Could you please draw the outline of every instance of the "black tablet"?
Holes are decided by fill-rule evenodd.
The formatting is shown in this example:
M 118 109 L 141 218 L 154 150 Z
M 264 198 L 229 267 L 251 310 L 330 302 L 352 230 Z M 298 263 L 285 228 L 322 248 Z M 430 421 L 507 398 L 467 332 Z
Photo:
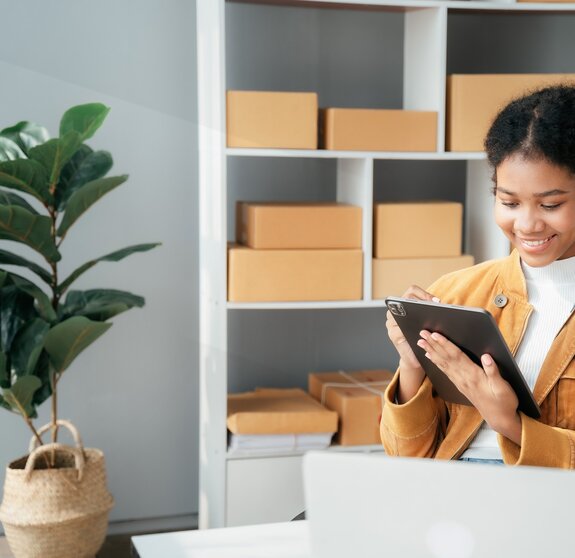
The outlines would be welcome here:
M 512 386 L 518 396 L 519 404 L 518 409 L 530 417 L 536 418 L 540 417 L 540 410 L 495 321 L 489 312 L 481 308 L 467 307 L 395 297 L 388 297 L 385 301 L 388 309 L 393 315 L 405 338 L 440 397 L 449 402 L 471 405 L 469 401 L 456 387 L 441 370 L 425 357 L 425 351 L 417 345 L 421 329 L 441 333 L 465 352 L 472 361 L 481 366 L 480 356 L 486 353 L 492 356 L 498 367 L 502 377 Z

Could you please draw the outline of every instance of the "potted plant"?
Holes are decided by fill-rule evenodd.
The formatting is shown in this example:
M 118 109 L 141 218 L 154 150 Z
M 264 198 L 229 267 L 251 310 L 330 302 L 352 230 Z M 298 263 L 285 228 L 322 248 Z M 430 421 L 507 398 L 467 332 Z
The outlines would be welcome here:
M 61 118 L 58 138 L 50 139 L 46 129 L 30 122 L 21 122 L 0 131 L 0 241 L 0 252 L 0 406 L 21 416 L 31 430 L 35 448 L 31 455 L 11 463 L 7 469 L 3 502 L 0 513 L 9 543 L 17 557 L 47 556 L 93 556 L 98 548 L 86 548 L 88 535 L 83 530 L 93 524 L 95 511 L 106 522 L 111 499 L 105 487 L 103 456 L 96 450 L 84 450 L 78 435 L 74 433 L 77 449 L 57 445 L 58 427 L 68 424 L 58 419 L 58 386 L 65 372 L 77 356 L 111 327 L 110 319 L 127 310 L 144 305 L 144 298 L 128 292 L 110 289 L 72 290 L 73 282 L 101 261 L 117 262 L 134 253 L 147 251 L 155 247 L 155 243 L 133 245 L 89 260 L 66 276 L 60 274 L 61 249 L 75 223 L 102 197 L 126 181 L 128 176 L 106 176 L 112 165 L 111 153 L 92 149 L 86 144 L 106 118 L 110 108 L 98 103 L 70 107 Z M 59 533 L 54 554 L 50 554 L 50 533 L 55 533 L 54 523 L 72 525 L 71 533 L 80 533 L 80 549 L 72 545 L 67 555 L 62 540 L 69 535 Z M 40 430 L 34 423 L 38 406 L 51 400 L 51 422 Z M 61 502 L 42 501 L 53 490 L 60 491 Z M 101 493 L 85 495 L 84 504 L 78 496 L 86 486 Z M 51 430 L 51 443 L 48 448 L 42 443 L 41 433 Z M 33 526 L 32 542 L 22 542 L 27 536 L 22 526 Z M 100 523 L 100 531 L 92 545 L 101 545 L 105 532 Z M 95 500 L 106 510 L 94 510 Z M 30 490 L 31 500 L 20 502 Z M 76 510 L 87 503 L 86 513 Z M 82 514 L 82 525 L 73 522 Z

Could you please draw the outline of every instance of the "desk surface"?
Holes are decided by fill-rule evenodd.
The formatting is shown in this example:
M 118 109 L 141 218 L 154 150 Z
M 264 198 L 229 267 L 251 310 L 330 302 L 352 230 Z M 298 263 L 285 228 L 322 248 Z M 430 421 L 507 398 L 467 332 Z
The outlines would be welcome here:
M 307 520 L 281 523 L 180 532 L 138 536 L 132 538 L 132 544 L 139 558 L 280 558 L 311 558 Z

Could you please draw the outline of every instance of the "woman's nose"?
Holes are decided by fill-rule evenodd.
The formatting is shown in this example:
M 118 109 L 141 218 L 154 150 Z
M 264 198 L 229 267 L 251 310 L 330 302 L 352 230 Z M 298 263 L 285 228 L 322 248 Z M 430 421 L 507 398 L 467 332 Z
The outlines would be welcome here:
M 526 208 L 519 211 L 519 213 L 516 217 L 514 225 L 515 232 L 520 232 L 526 234 L 543 231 L 545 228 L 545 224 L 536 211 Z

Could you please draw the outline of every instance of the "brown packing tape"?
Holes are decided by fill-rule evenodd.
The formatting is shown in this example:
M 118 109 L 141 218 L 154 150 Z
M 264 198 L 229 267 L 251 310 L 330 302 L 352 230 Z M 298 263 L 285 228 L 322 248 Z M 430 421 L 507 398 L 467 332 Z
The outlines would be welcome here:
M 311 394 L 319 401 L 323 398 L 326 407 L 337 412 L 339 417 L 339 427 L 335 442 L 344 445 L 371 445 L 380 443 L 379 432 L 379 424 L 383 402 L 383 395 L 388 384 L 394 376 L 393 372 L 386 370 L 365 370 L 349 372 L 338 371 L 332 372 L 311 372 L 308 377 L 308 387 Z M 327 384 L 326 388 L 322 387 Z
M 384 393 L 391 380 L 392 379 L 380 381 L 373 380 L 363 381 L 357 379 L 343 371 L 338 371 L 342 378 L 348 380 L 347 382 L 327 382 L 322 384 L 321 389 L 321 393 L 320 404 L 325 405 L 327 390 L 331 388 L 343 387 L 347 389 L 352 388 L 360 388 L 370 393 L 381 397 L 383 407 L 384 401 Z

